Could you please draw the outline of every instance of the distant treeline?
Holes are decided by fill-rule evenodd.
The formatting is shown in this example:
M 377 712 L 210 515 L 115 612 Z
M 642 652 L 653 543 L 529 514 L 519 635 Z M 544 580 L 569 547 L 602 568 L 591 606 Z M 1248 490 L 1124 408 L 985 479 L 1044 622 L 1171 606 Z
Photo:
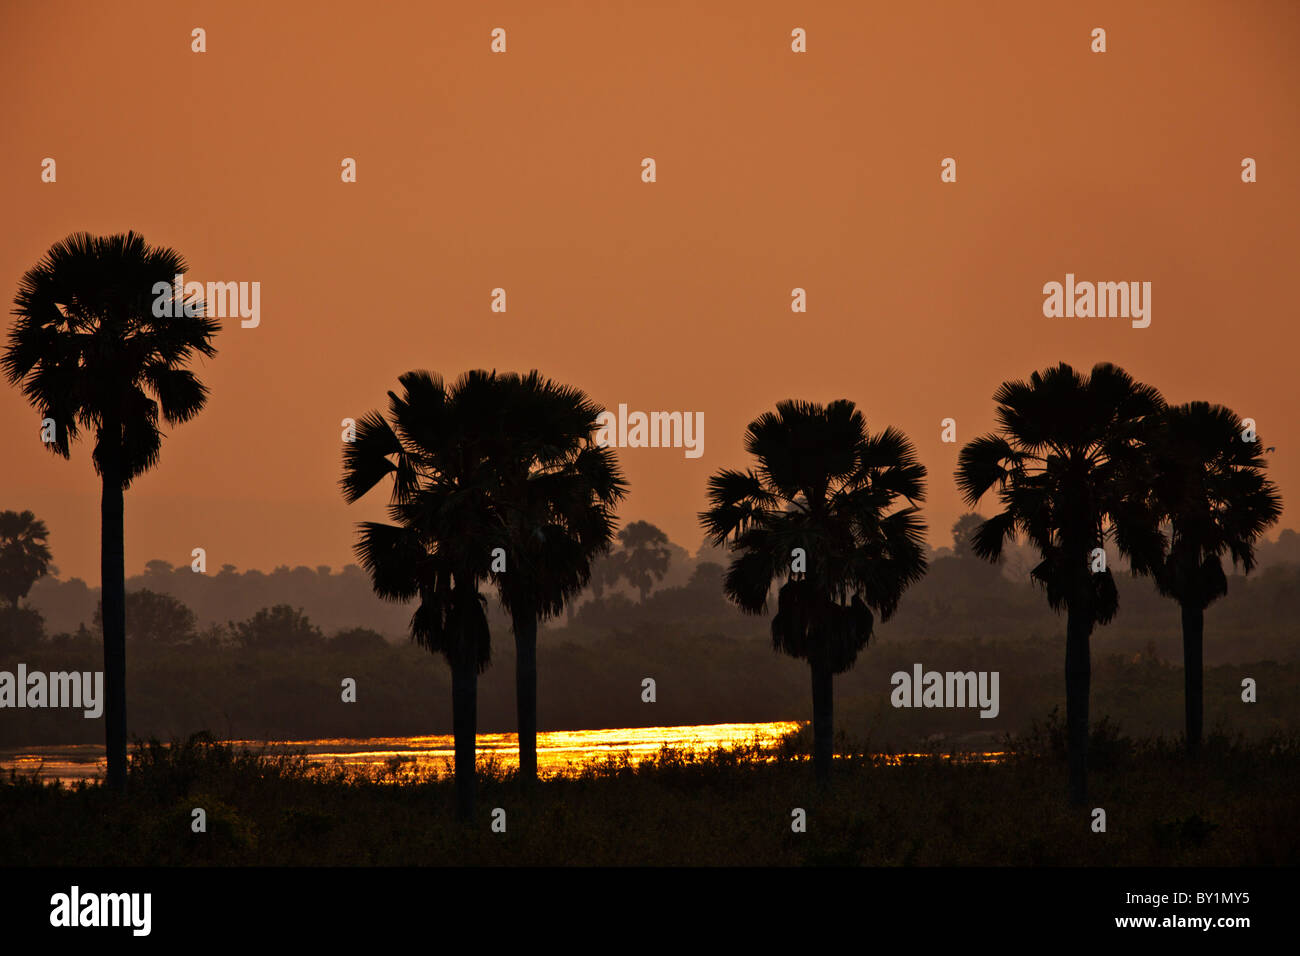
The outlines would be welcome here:
M 353 567 L 336 574 L 306 569 L 203 575 L 154 563 L 148 573 L 128 580 L 128 676 L 131 735 L 166 739 L 201 729 L 236 738 L 364 737 L 444 733 L 451 729 L 449 673 L 441 660 L 399 638 L 412 609 L 376 601 L 364 575 Z M 541 730 L 809 719 L 808 669 L 771 649 L 768 618 L 743 615 L 721 593 L 722 565 L 678 556 L 678 564 L 642 602 L 630 586 L 609 585 L 543 633 L 539 642 L 539 721 Z M 1050 612 L 1036 587 L 978 559 L 949 551 L 935 556 L 929 574 L 908 592 L 895 618 L 883 626 L 854 669 L 836 679 L 835 692 L 846 736 L 878 747 L 913 747 L 934 734 L 945 744 L 991 745 L 1005 732 L 1023 732 L 1065 700 L 1061 663 L 1065 619 Z M 1300 726 L 1300 681 L 1294 622 L 1300 618 L 1300 563 L 1268 561 L 1261 570 L 1229 581 L 1229 594 L 1206 613 L 1206 727 L 1253 734 Z M 1158 596 L 1147 580 L 1118 575 L 1122 613 L 1094 635 L 1093 715 L 1118 719 L 1127 732 L 1178 734 L 1182 719 L 1181 636 L 1178 606 Z M 97 593 L 80 583 L 43 579 L 24 608 L 7 608 L 0 629 L 0 669 L 99 670 L 104 660 L 95 615 Z M 897 710 L 889 705 L 890 675 L 916 663 L 929 670 L 999 670 L 1001 713 L 983 720 L 975 709 Z M 480 733 L 514 730 L 514 652 L 508 617 L 492 606 L 493 658 L 479 688 Z M 66 711 L 9 710 L 0 726 L 0 745 L 102 742 L 102 724 Z M 1248 675 L 1260 684 L 1258 704 L 1240 702 L 1240 680 Z M 357 703 L 341 702 L 342 679 L 357 680 Z M 641 701 L 642 679 L 656 679 L 656 702 Z M 1266 552 L 1298 537 L 1288 531 Z
M 197 630 L 219 638 L 232 622 L 250 618 L 262 609 L 284 604 L 300 610 L 327 635 L 358 627 L 377 631 L 392 641 L 405 641 L 413 607 L 385 602 L 375 596 L 368 576 L 358 566 L 279 567 L 268 573 L 257 570 L 240 571 L 227 563 L 215 574 L 196 573 L 189 568 L 154 559 L 142 573 L 126 579 L 127 592 L 146 590 L 175 597 L 194 613 Z M 882 633 L 923 633 L 927 636 L 998 636 L 994 622 L 1022 624 L 1037 630 L 1054 628 L 1060 623 L 1028 580 L 1028 570 L 1037 560 L 1027 546 L 1011 545 L 1000 570 L 969 561 L 946 570 L 938 559 L 954 556 L 964 543 L 956 540 L 953 547 L 940 547 L 931 553 L 934 571 L 909 591 L 896 619 L 882 627 Z M 93 631 L 100 591 L 78 578 L 43 577 L 35 582 L 24 605 L 41 612 L 44 634 L 75 633 L 81 625 Z M 1133 582 L 1121 574 L 1126 604 L 1115 623 L 1097 631 L 1101 647 L 1119 632 L 1149 632 L 1154 626 L 1167 636 L 1177 636 L 1177 607 L 1165 607 L 1147 581 Z M 1273 631 L 1282 636 L 1281 620 L 1252 612 L 1240 599 L 1244 588 L 1232 577 L 1227 599 L 1211 608 L 1207 619 L 1207 662 L 1225 648 L 1208 623 L 1241 622 L 1242 640 L 1254 632 L 1266 645 Z M 727 563 L 728 555 L 717 549 L 702 546 L 693 558 L 685 548 L 667 541 L 667 570 L 649 589 L 651 595 L 685 587 L 702 565 Z M 607 571 L 620 555 L 618 551 L 593 563 L 593 584 L 576 604 L 574 615 L 590 610 L 602 619 L 598 592 L 607 599 L 605 609 L 625 607 L 616 597 L 639 598 L 637 588 Z M 1247 580 L 1267 582 L 1270 567 L 1300 564 L 1300 534 L 1287 528 L 1274 540 L 1261 540 L 1257 546 L 1258 570 Z M 949 593 L 953 588 L 978 604 L 974 621 L 962 623 L 958 596 Z M 745 616 L 724 600 L 719 582 L 714 610 L 741 619 Z M 501 614 L 502 631 L 494 625 L 492 633 L 508 635 L 508 618 Z M 589 637 L 599 624 L 573 631 Z M 1286 597 L 1267 597 L 1271 608 Z M 1285 642 L 1274 655 L 1289 656 Z M 1161 651 L 1177 658 L 1172 646 Z M 1292 612 L 1300 604 L 1292 593 Z M 946 628 L 946 635 L 934 632 L 935 626 Z M 1278 622 L 1261 629 L 1263 621 Z

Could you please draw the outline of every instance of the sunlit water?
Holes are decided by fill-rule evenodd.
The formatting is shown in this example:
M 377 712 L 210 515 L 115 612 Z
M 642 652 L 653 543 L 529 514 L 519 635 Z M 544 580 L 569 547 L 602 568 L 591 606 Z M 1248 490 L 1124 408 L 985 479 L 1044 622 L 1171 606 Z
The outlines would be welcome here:
M 538 769 L 542 775 L 573 775 L 588 765 L 627 754 L 628 763 L 637 763 L 666 747 L 699 752 L 745 744 L 769 747 L 801 726 L 796 721 L 771 722 L 542 732 L 538 734 Z M 427 736 L 277 741 L 230 741 L 237 746 L 268 754 L 305 754 L 310 764 L 329 766 L 338 763 L 352 769 L 376 770 L 396 766 L 404 773 L 450 773 L 454 752 L 452 735 Z M 103 745 L 44 745 L 30 748 L 0 748 L 0 768 L 66 782 L 102 777 L 105 770 Z M 507 769 L 518 766 L 516 734 L 481 734 L 477 736 L 477 759 Z M 976 759 L 997 760 L 1001 753 L 973 754 Z M 909 755 L 889 758 L 894 764 Z

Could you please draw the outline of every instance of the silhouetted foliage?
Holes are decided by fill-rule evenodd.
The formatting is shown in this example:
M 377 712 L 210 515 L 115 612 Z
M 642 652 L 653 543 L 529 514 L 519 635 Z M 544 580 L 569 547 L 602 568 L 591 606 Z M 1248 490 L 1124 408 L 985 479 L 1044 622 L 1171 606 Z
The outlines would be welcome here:
M 158 316 L 153 307 L 158 287 L 171 290 L 174 277 L 189 267 L 174 250 L 148 246 L 141 236 L 131 233 L 103 237 L 78 232 L 57 243 L 21 279 L 7 348 L 0 362 L 6 377 L 54 427 L 53 440 L 43 445 L 66 459 L 81 429 L 94 432 L 93 466 L 101 478 L 101 577 L 103 582 L 105 702 L 104 714 L 109 782 L 119 792 L 126 786 L 126 684 L 123 495 L 134 479 L 158 464 L 163 436 L 159 418 L 173 427 L 194 417 L 205 405 L 207 389 L 185 365 L 196 355 L 212 358 L 219 323 L 205 316 L 202 302 L 172 302 L 169 316 Z
M 15 512 L 4 511 L 0 513 L 0 599 L 16 608 L 20 600 L 26 597 L 34 583 L 49 572 L 52 558 L 47 542 L 48 531 L 43 521 L 38 520 L 32 511 Z
M 633 521 L 618 533 L 619 548 L 609 554 L 606 581 L 625 580 L 640 593 L 641 600 L 645 601 L 655 582 L 663 579 L 670 566 L 670 555 L 668 538 L 660 529 L 645 521 Z
M 1100 363 L 1085 376 L 1063 363 L 1022 381 L 1005 381 L 995 393 L 999 431 L 972 440 L 960 452 L 956 481 L 967 503 L 974 506 L 987 492 L 996 490 L 1003 510 L 983 523 L 970 540 L 975 554 L 992 562 L 999 559 L 1005 542 L 1023 535 L 1039 552 L 1042 560 L 1030 574 L 1045 590 L 1050 607 L 1067 612 L 1066 680 L 1071 749 L 1069 788 L 1071 802 L 1081 805 L 1086 799 L 1087 738 L 1090 679 L 1090 637 L 1095 626 L 1110 621 L 1118 610 L 1118 593 L 1109 564 L 1098 571 L 1094 552 L 1111 540 L 1122 554 L 1128 554 L 1144 540 L 1145 519 L 1134 503 L 1140 479 L 1136 476 L 1149 419 L 1164 407 L 1157 390 L 1137 382 L 1116 366 Z
M 0 655 L 8 656 L 23 654 L 36 647 L 38 643 L 44 635 L 44 626 L 41 614 L 35 608 L 4 605 L 0 605 Z
M 748 425 L 745 446 L 758 465 L 747 472 L 724 470 L 710 478 L 708 492 L 711 508 L 699 517 L 715 544 L 730 543 L 735 556 L 724 580 L 725 594 L 746 612 L 765 613 L 771 589 L 781 580 L 771 630 L 774 648 L 809 663 L 813 682 L 814 762 L 819 779 L 829 776 L 833 742 L 833 676 L 850 668 L 873 634 L 874 610 L 884 620 L 891 618 L 905 589 L 922 578 L 926 570 L 924 528 L 916 502 L 923 501 L 925 472 L 906 436 L 892 427 L 869 436 L 864 418 L 847 399 L 827 405 L 786 400 Z
M 962 557 L 973 556 L 972 539 L 974 535 L 985 520 L 984 516 L 977 513 L 967 513 L 958 518 L 954 523 L 951 530 L 953 540 L 952 551 L 954 557 Z
M 607 551 L 615 530 L 613 508 L 627 491 L 612 448 L 596 446 L 593 435 L 602 413 L 581 390 L 556 383 L 533 371 L 525 375 L 470 373 L 458 387 L 458 398 L 470 391 L 478 429 L 475 441 L 483 450 L 482 472 L 488 476 L 486 498 L 495 525 L 482 545 L 493 557 L 490 576 L 512 621 L 516 650 L 516 697 L 520 774 L 527 779 L 536 778 L 537 686 L 537 638 L 539 622 L 555 617 L 589 583 L 593 558 Z
M 798 837 L 772 824 L 773 807 L 807 806 L 806 756 L 796 745 L 764 750 L 748 744 L 705 752 L 664 749 L 637 764 L 616 753 L 573 776 L 546 780 L 528 793 L 527 826 L 509 839 L 486 839 L 482 829 L 440 825 L 438 818 L 453 807 L 454 789 L 447 777 L 396 764 L 362 768 L 314 765 L 298 754 L 271 754 L 215 741 L 208 734 L 138 744 L 129 766 L 135 807 L 105 800 L 98 786 L 43 786 L 25 774 L 0 776 L 0 859 L 53 867 L 225 865 L 366 866 L 576 865 L 735 866 L 867 865 L 872 866 L 1292 866 L 1300 850 L 1300 817 L 1294 811 L 1294 793 L 1300 785 L 1300 737 L 1281 733 L 1249 742 L 1223 737 L 1209 739 L 1205 762 L 1195 767 L 1164 739 L 1132 740 L 1106 725 L 1092 739 L 1099 753 L 1113 740 L 1116 760 L 1098 767 L 1097 790 L 1123 803 L 1123 840 L 1101 841 L 1057 795 L 1058 758 L 1036 752 L 1037 741 L 1009 741 L 1016 756 L 995 769 L 981 762 L 852 754 L 839 764 L 841 786 L 817 794 L 817 825 Z M 524 795 L 515 774 L 487 766 L 483 773 L 484 796 L 491 806 L 517 807 Z M 208 832 L 200 839 L 177 839 L 197 802 L 208 809 Z
M 300 610 L 282 604 L 260 610 L 252 618 L 231 625 L 236 641 L 246 649 L 295 649 L 321 644 L 324 638 L 321 631 Z
M 196 637 L 196 616 L 185 604 L 170 595 L 156 593 L 147 589 L 128 591 L 126 595 L 126 636 L 128 641 L 142 641 L 154 644 L 174 644 L 188 642 Z M 102 607 L 97 607 L 93 622 L 95 630 L 102 635 Z
M 339 632 L 332 637 L 329 642 L 331 650 L 348 655 L 363 655 L 387 647 L 387 642 L 383 636 L 376 631 L 366 628 L 351 628 Z
M 1226 555 L 1247 574 L 1256 567 L 1255 543 L 1281 515 L 1281 496 L 1264 474 L 1263 439 L 1246 441 L 1243 421 L 1228 408 L 1201 402 L 1166 408 L 1152 423 L 1141 480 L 1147 517 L 1146 541 L 1134 563 L 1136 568 L 1151 574 L 1160 593 L 1175 600 L 1180 605 L 1184 647 L 1186 741 L 1190 755 L 1199 754 L 1203 720 L 1202 686 L 1204 611 L 1213 602 L 1227 594 L 1228 584 L 1222 562 Z
M 499 479 L 483 430 L 491 425 L 481 396 L 490 386 L 488 373 L 470 372 L 448 389 L 441 378 L 426 371 L 410 371 L 398 378 L 404 394 L 389 393 L 389 418 L 372 411 L 359 419 L 356 439 L 345 447 L 342 486 L 345 501 L 354 502 L 386 479 L 392 478 L 389 512 L 395 523 L 363 522 L 355 550 L 379 597 L 402 602 L 420 598 L 409 627 L 412 639 L 427 650 L 444 655 L 451 668 L 458 813 L 463 821 L 472 817 L 475 795 L 475 748 L 478 678 L 490 662 L 490 633 L 481 586 L 489 575 L 490 543 L 500 530 L 487 495 Z

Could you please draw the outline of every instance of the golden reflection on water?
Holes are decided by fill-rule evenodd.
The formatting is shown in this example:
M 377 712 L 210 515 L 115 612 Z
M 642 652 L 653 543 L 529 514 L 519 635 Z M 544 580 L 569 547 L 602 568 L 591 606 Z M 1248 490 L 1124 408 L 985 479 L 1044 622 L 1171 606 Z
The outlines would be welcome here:
M 538 765 L 540 774 L 577 773 L 583 765 L 626 753 L 631 764 L 659 752 L 663 746 L 701 751 L 744 744 L 774 745 L 781 736 L 799 729 L 797 721 L 538 732 Z M 311 764 L 340 764 L 353 769 L 386 767 L 391 761 L 400 761 L 405 771 L 449 773 L 454 755 L 454 738 L 450 735 L 292 740 L 230 740 L 236 747 L 269 754 L 304 753 Z M 103 745 L 59 745 L 0 749 L 0 769 L 13 768 L 24 774 L 39 770 L 43 778 L 60 778 L 66 782 L 103 776 L 105 769 Z M 480 734 L 476 736 L 477 761 L 508 769 L 518 766 L 517 735 L 511 734 Z
M 799 730 L 799 721 L 539 732 L 538 737 L 538 768 L 541 776 L 576 775 L 585 766 L 612 758 L 636 764 L 666 747 L 699 752 L 742 745 L 774 746 L 782 736 Z M 269 754 L 304 754 L 313 765 L 340 765 L 356 770 L 400 769 L 402 776 L 450 773 L 455 747 L 452 735 L 427 736 L 266 741 L 254 740 L 230 740 L 236 747 Z M 0 749 L 0 768 L 27 774 L 39 770 L 41 777 L 69 782 L 103 776 L 105 768 L 102 745 L 65 745 Z M 476 739 L 478 764 L 491 764 L 505 771 L 518 766 L 516 734 L 479 734 Z M 898 765 L 916 757 L 998 761 L 1002 752 L 978 754 L 903 754 L 878 757 L 886 765 Z
M 665 748 L 701 751 L 745 745 L 773 746 L 783 736 L 798 730 L 799 722 L 780 721 L 776 722 L 538 732 L 537 745 L 538 771 L 542 776 L 577 774 L 583 766 L 626 754 L 628 762 L 633 765 Z M 262 745 L 270 752 L 306 751 L 310 763 L 339 763 L 351 768 L 384 766 L 391 761 L 400 761 L 404 771 L 450 773 L 454 754 L 454 740 L 451 734 L 413 737 L 263 742 L 256 741 L 236 742 L 254 749 Z M 477 762 L 508 770 L 518 767 L 517 734 L 511 733 L 476 735 Z

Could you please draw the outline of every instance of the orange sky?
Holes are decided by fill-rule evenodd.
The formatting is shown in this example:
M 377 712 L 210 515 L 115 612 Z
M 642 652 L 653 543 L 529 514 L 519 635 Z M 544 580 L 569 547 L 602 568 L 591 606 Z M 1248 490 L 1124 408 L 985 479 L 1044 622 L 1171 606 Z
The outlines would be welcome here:
M 1019 3 L 791 4 L 743 3 L 266 4 L 262 3 L 6 3 L 0 16 L 4 150 L 0 152 L 0 280 L 10 303 L 22 273 L 70 231 L 137 232 L 188 257 L 192 279 L 261 282 L 261 327 L 228 320 L 200 374 L 213 391 L 206 411 L 165 440 L 161 465 L 127 493 L 127 573 L 156 557 L 187 564 L 192 547 L 206 547 L 210 569 L 350 562 L 354 522 L 379 513 L 340 500 L 340 419 L 380 406 L 401 371 L 424 366 L 453 378 L 469 368 L 539 369 L 613 407 L 704 412 L 704 456 L 688 460 L 678 448 L 621 451 L 632 490 L 622 517 L 649 519 L 694 550 L 708 475 L 745 462 L 740 439 L 748 421 L 784 397 L 855 400 L 872 426 L 904 428 L 931 472 L 931 543 L 944 545 L 960 506 L 951 477 L 959 446 L 939 442 L 941 418 L 955 417 L 961 443 L 990 428 L 996 384 L 1057 362 L 1115 361 L 1177 402 L 1204 398 L 1256 419 L 1294 527 L 1300 451 L 1289 433 L 1297 413 L 1297 312 L 1300 6 L 1292 3 Z M 98 488 L 84 440 L 67 463 L 40 446 L 38 417 L 15 389 L 0 385 L 0 509 L 30 509 L 46 520 L 59 570 L 98 583 Z M 1120 319 L 1045 319 L 1041 286 L 1070 272 L 1081 280 L 1153 282 L 1151 327 L 1139 330 Z M 340 183 L 340 160 L 357 158 L 358 183 Z M 1108 53 L 1089 52 L 1093 27 L 1108 30 Z M 808 53 L 790 52 L 791 28 L 808 30 Z M 940 160 L 957 159 L 958 183 L 940 183 Z M 491 289 L 506 288 L 509 312 L 489 312 Z M 808 314 L 790 312 L 792 288 L 808 290 Z M 508 53 L 491 54 L 489 32 L 507 29 Z M 192 27 L 207 29 L 208 53 L 190 52 Z M 1258 160 L 1258 183 L 1239 181 L 1244 156 Z M 57 160 L 58 183 L 39 181 L 45 156 Z M 640 182 L 645 156 L 656 158 L 658 182 Z

